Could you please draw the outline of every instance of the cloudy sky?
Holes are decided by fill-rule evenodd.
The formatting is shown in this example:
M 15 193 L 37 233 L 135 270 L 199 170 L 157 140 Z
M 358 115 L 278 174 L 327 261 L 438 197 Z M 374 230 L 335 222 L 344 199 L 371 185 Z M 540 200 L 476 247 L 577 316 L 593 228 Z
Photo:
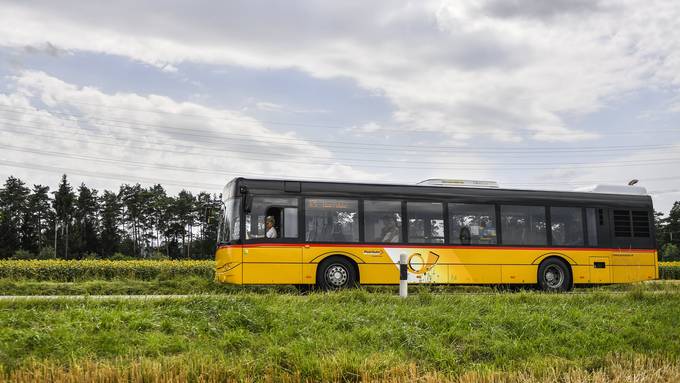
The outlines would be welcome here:
M 653 194 L 657 210 L 667 211 L 680 196 L 680 4 L 675 0 L 597 1 L 593 0 L 381 1 L 228 1 L 102 2 L 0 1 L 0 177 L 19 176 L 29 183 L 55 185 L 61 173 L 67 173 L 75 185 L 84 182 L 98 188 L 116 188 L 122 182 L 163 183 L 172 193 L 181 189 L 217 191 L 233 176 L 282 177 L 410 183 L 429 178 L 491 179 L 506 187 L 568 190 L 598 183 L 624 184 L 635 177 Z

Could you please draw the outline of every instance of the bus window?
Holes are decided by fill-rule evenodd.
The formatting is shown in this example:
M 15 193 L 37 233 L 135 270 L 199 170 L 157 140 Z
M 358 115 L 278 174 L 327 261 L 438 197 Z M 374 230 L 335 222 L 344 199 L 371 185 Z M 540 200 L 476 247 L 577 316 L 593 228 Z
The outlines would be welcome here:
M 239 233 L 240 217 L 239 213 L 240 209 L 240 199 L 229 198 L 224 203 L 221 212 L 220 224 L 218 230 L 218 243 L 228 243 L 232 241 L 236 241 L 240 239 Z
M 441 203 L 421 202 L 407 202 L 408 234 L 408 242 L 413 243 L 444 243 L 444 238 L 443 206 Z
M 402 242 L 401 219 L 401 201 L 376 201 L 366 200 L 364 203 L 364 236 L 366 242 L 398 243 Z
M 256 197 L 253 200 L 251 212 L 246 215 L 246 239 L 279 239 L 284 233 L 286 238 L 297 238 L 297 219 L 285 220 L 285 211 L 293 209 L 297 215 L 297 207 L 298 202 L 296 198 Z M 294 236 L 289 237 L 288 233 L 296 232 Z
M 572 207 L 550 207 L 552 244 L 555 246 L 584 246 L 584 239 L 582 214 L 582 208 Z
M 547 245 L 547 237 L 545 211 L 545 207 L 538 206 L 501 205 L 501 212 L 502 243 L 508 245 Z
M 328 199 L 306 199 L 305 216 L 306 233 L 305 237 L 307 241 L 338 242 L 359 242 L 359 236 L 358 205 L 358 200 Z
M 597 246 L 598 244 L 597 230 L 598 220 L 596 214 L 596 208 L 587 208 L 586 211 L 587 235 L 588 241 L 588 246 Z
M 451 203 L 448 205 L 450 218 L 450 242 L 454 244 L 497 244 L 496 231 L 496 217 L 494 205 L 488 204 L 471 204 Z

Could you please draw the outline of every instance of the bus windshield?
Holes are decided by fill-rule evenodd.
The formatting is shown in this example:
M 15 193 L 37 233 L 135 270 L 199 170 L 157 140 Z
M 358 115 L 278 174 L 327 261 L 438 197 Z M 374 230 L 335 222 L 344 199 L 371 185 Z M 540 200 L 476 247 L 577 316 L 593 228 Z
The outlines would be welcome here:
M 239 240 L 240 236 L 239 230 L 240 226 L 240 199 L 236 198 L 231 198 L 224 201 L 221 211 L 220 218 L 220 225 L 218 233 L 218 244 L 229 243 Z

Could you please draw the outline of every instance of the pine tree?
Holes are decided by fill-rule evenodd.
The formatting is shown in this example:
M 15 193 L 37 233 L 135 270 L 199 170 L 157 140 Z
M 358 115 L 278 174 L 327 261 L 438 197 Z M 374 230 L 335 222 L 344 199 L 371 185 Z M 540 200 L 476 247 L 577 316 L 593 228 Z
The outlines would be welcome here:
M 24 240 L 26 233 L 21 230 L 26 228 L 24 224 L 26 215 L 27 199 L 30 191 L 20 179 L 10 176 L 0 191 L 0 257 L 5 258 L 11 257 L 16 251 L 22 248 L 22 245 L 26 245 Z
M 70 259 L 69 249 L 71 238 L 70 234 L 74 210 L 75 195 L 70 184 L 68 183 L 67 176 L 64 174 L 59 185 L 58 190 L 54 193 L 53 207 L 56 213 L 56 222 L 59 228 L 55 234 L 55 250 L 58 258 L 61 257 L 66 259 Z
M 74 235 L 77 245 L 76 251 L 79 253 L 81 258 L 86 254 L 96 253 L 98 248 L 98 226 L 99 202 L 97 196 L 97 190 L 87 188 L 83 182 L 78 190 L 78 197 L 75 208 Z
M 25 222 L 26 229 L 25 230 L 26 235 L 24 248 L 35 254 L 39 254 L 42 248 L 51 246 L 48 235 L 53 232 L 54 214 L 50 204 L 49 191 L 49 186 L 38 185 L 34 185 L 32 192 L 28 198 Z
M 119 248 L 121 239 L 121 234 L 120 225 L 122 221 L 122 205 L 118 195 L 106 189 L 103 194 L 98 200 L 101 206 L 100 215 L 100 253 L 103 258 L 107 258 L 117 252 Z
M 668 242 L 680 247 L 680 201 L 676 201 L 673 205 L 671 209 L 667 218 L 666 225 L 665 229 L 668 234 Z
M 154 244 L 157 249 L 161 246 L 161 242 L 160 238 L 165 229 L 167 226 L 163 220 L 164 210 L 167 209 L 167 194 L 163 187 L 159 184 L 152 186 L 148 191 L 149 195 L 149 202 L 145 210 L 147 220 L 153 231 Z
M 182 240 L 183 258 L 190 258 L 191 254 L 190 250 L 193 237 L 193 227 L 197 219 L 196 214 L 196 207 L 195 209 L 196 202 L 194 196 L 189 192 L 185 190 L 181 190 L 176 201 L 177 214 L 182 228 Z

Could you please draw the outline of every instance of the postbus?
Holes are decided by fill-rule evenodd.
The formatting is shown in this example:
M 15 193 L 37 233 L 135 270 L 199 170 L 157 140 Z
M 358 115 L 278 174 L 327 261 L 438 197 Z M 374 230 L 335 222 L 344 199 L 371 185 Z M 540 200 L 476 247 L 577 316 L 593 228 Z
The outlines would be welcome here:
M 408 283 L 491 285 L 534 285 L 549 291 L 568 291 L 575 285 L 613 284 L 658 279 L 658 270 L 651 197 L 635 186 L 617 193 L 523 190 L 464 186 L 455 181 L 408 185 L 235 178 L 224 187 L 216 256 L 216 280 L 232 284 L 286 284 L 317 287 L 324 290 L 366 285 L 399 283 L 399 259 L 402 252 L 408 256 Z

